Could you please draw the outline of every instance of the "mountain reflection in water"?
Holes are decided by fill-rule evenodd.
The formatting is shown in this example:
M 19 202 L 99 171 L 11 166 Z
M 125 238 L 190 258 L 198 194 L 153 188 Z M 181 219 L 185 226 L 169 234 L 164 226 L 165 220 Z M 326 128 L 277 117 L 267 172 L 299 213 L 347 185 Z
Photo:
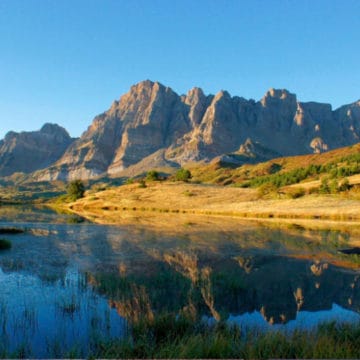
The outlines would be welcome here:
M 2 340 L 0 352 L 9 353 L 24 345 L 33 350 L 30 354 L 39 357 L 59 355 L 57 342 L 64 340 L 67 350 L 78 345 L 84 357 L 99 338 L 120 337 L 127 333 L 125 324 L 146 318 L 150 320 L 162 313 L 186 314 L 195 320 L 206 319 L 213 321 L 227 319 L 244 327 L 255 326 L 265 330 L 282 328 L 286 330 L 302 327 L 310 327 L 326 320 L 359 321 L 360 305 L 360 271 L 355 257 L 352 268 L 340 266 L 346 257 L 337 250 L 346 246 L 358 236 L 339 231 L 308 231 L 295 227 L 288 229 L 270 228 L 254 223 L 238 221 L 227 227 L 223 219 L 221 225 L 205 226 L 184 226 L 174 232 L 138 226 L 104 226 L 87 223 L 75 224 L 46 222 L 42 223 L 27 222 L 24 215 L 22 223 L 3 221 L 0 226 L 16 226 L 26 229 L 25 233 L 6 236 L 12 241 L 12 249 L 0 252 L 0 336 Z

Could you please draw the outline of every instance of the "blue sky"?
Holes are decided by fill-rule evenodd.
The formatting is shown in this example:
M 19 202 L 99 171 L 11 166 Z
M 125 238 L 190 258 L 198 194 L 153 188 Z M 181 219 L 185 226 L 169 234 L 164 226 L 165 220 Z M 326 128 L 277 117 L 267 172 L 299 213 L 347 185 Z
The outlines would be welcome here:
M 354 0 L 205 0 L 0 0 L 0 139 L 7 131 L 37 130 L 46 122 L 55 122 L 65 127 L 72 136 L 79 136 L 90 124 L 94 116 L 108 109 L 113 100 L 117 99 L 135 83 L 147 79 L 161 82 L 180 94 L 195 86 L 202 87 L 206 93 L 215 93 L 222 89 L 228 90 L 231 94 L 259 100 L 270 87 L 285 88 L 297 94 L 299 100 L 331 103 L 334 108 L 360 99 L 360 0 Z

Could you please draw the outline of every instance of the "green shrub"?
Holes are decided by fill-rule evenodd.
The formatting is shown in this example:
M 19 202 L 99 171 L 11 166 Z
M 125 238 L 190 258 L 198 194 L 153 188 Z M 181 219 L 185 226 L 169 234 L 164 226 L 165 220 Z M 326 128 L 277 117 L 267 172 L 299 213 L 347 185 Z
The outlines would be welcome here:
M 340 183 L 339 188 L 338 188 L 340 192 L 347 191 L 351 188 L 351 186 L 348 179 L 346 178 L 344 178 Z
M 181 181 L 188 182 L 191 178 L 192 176 L 190 171 L 187 169 L 181 168 L 176 172 L 175 177 L 175 178 L 177 181 Z
M 154 181 L 159 180 L 159 173 L 155 170 L 150 170 L 152 171 L 148 171 L 146 176 L 146 180 L 150 181 Z
M 0 250 L 6 250 L 11 248 L 12 247 L 12 243 L 9 240 L 5 239 L 0 239 Z
M 335 194 L 339 192 L 338 182 L 337 179 L 333 179 L 330 183 L 329 185 L 329 189 L 331 194 Z
M 137 187 L 142 188 L 146 188 L 147 187 L 146 184 L 145 180 L 143 178 L 141 181 L 140 179 L 139 186 Z
M 261 197 L 274 193 L 277 193 L 278 187 L 275 185 L 271 183 L 265 183 L 259 187 L 258 190 L 258 195 Z
M 134 183 L 134 179 L 132 178 L 128 178 L 125 182 L 126 185 L 129 185 Z
M 289 198 L 294 199 L 299 198 L 304 196 L 306 192 L 304 188 L 300 187 L 296 187 L 298 188 L 292 188 L 288 190 L 287 195 Z
M 319 188 L 319 193 L 322 194 L 329 194 L 330 192 L 330 188 L 329 183 L 327 178 L 324 178 L 321 180 L 321 184 Z
M 71 181 L 67 187 L 67 193 L 70 200 L 74 201 L 83 197 L 85 192 L 85 187 L 82 181 L 80 180 L 73 180 L 75 181 Z

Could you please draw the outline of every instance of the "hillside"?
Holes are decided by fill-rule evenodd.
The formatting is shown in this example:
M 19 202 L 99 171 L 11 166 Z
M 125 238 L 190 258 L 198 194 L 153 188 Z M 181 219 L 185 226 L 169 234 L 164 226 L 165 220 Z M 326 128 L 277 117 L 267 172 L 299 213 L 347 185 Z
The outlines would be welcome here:
M 222 185 L 234 185 L 246 187 L 256 187 L 268 183 L 272 184 L 279 188 L 284 186 L 296 184 L 301 184 L 308 187 L 311 181 L 317 181 L 314 186 L 318 185 L 321 178 L 336 179 L 339 181 L 344 178 L 360 174 L 360 143 L 354 145 L 337 149 L 320 154 L 316 154 L 279 158 L 253 165 L 248 164 L 238 167 L 224 163 L 220 159 L 216 159 L 208 165 L 202 166 L 193 165 L 191 169 L 194 181 L 210 183 Z M 356 184 L 356 177 L 352 180 Z

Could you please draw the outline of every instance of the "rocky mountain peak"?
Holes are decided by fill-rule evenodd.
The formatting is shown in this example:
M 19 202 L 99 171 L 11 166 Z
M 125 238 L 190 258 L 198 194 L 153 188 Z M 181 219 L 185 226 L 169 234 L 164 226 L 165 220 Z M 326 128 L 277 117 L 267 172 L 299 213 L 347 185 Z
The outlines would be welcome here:
M 66 129 L 56 124 L 49 123 L 45 123 L 42 127 L 39 132 L 40 134 L 48 136 L 48 137 L 53 139 L 54 142 L 59 144 L 64 143 L 70 143 L 72 140 L 69 134 Z
M 277 104 L 281 101 L 288 102 L 286 103 L 296 104 L 297 100 L 296 99 L 296 95 L 289 92 L 288 90 L 284 89 L 278 89 L 270 88 L 265 94 L 261 101 L 261 103 L 264 107 L 274 105 L 272 104 Z
M 192 104 L 195 102 L 206 98 L 206 97 L 202 89 L 198 87 L 193 87 L 195 88 L 190 89 L 185 97 L 185 103 L 188 104 Z
M 148 96 L 155 93 L 155 94 L 159 92 L 165 92 L 168 88 L 158 82 L 154 82 L 150 80 L 147 80 L 139 82 L 131 87 L 129 92 L 123 96 L 123 97 L 127 95 L 133 96 L 135 97 Z
M 216 102 L 220 100 L 221 99 L 231 99 L 231 97 L 230 93 L 224 90 L 222 90 L 218 92 L 215 96 L 213 101 Z
M 24 132 L 19 133 L 13 132 L 9 132 L 4 139 L 0 141 L 0 176 L 7 176 L 17 172 L 21 172 L 28 173 L 48 166 L 59 159 L 74 139 L 71 138 L 66 130 L 58 125 L 46 123 L 39 131 Z
M 41 127 L 40 131 L 41 133 L 45 133 L 52 134 L 58 132 L 65 133 L 63 134 L 68 134 L 68 132 L 62 127 L 56 124 L 50 123 L 46 123 Z
M 197 87 L 192 88 L 194 89 L 189 90 L 186 96 L 182 97 L 182 101 L 189 106 L 189 113 L 188 115 L 193 126 L 194 127 L 200 124 L 203 117 L 209 101 L 211 97 L 206 97 L 202 89 Z
M 9 141 L 13 139 L 17 136 L 18 133 L 17 133 L 13 131 L 10 131 L 6 133 L 4 140 L 1 141 Z

